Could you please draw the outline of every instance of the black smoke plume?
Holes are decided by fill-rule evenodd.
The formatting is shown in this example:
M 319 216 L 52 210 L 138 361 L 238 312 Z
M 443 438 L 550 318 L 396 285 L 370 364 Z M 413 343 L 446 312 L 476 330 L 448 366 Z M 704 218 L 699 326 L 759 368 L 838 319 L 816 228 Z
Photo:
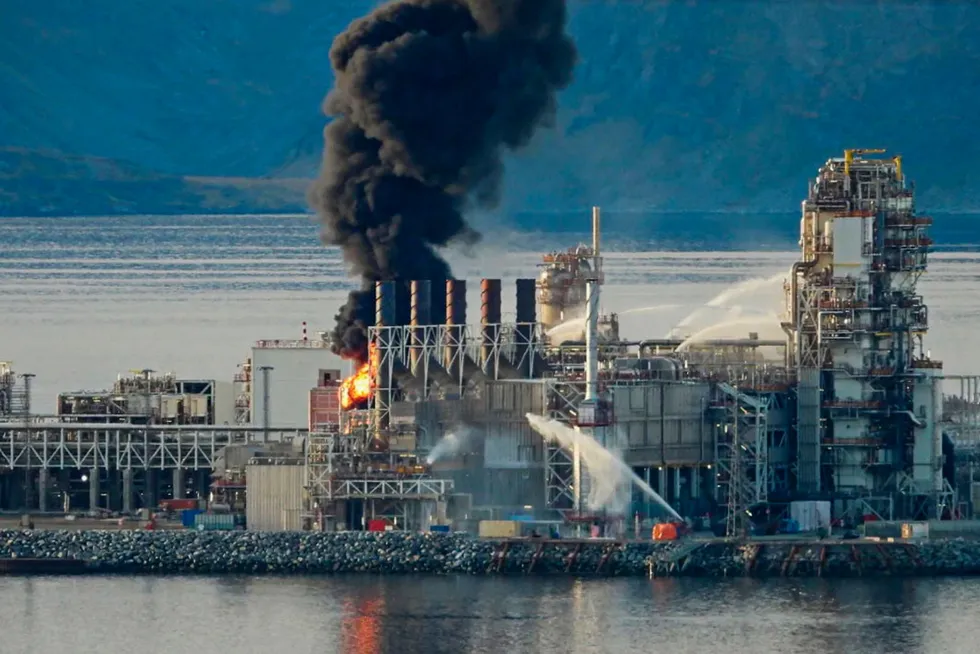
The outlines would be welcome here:
M 367 327 L 374 319 L 374 280 L 446 280 L 453 275 L 437 249 L 454 242 L 475 243 L 479 237 L 462 216 L 470 206 L 491 207 L 497 204 L 503 170 L 501 151 L 526 146 L 537 127 L 550 125 L 556 110 L 556 93 L 570 83 L 577 52 L 565 31 L 566 9 L 564 0 L 405 0 L 387 4 L 353 23 L 334 41 L 330 55 L 336 83 L 324 102 L 324 113 L 333 119 L 324 130 L 325 150 L 320 174 L 309 195 L 322 223 L 325 243 L 339 246 L 353 273 L 362 277 L 362 290 L 353 292 L 337 316 L 332 348 L 340 355 L 364 362 L 367 358 Z

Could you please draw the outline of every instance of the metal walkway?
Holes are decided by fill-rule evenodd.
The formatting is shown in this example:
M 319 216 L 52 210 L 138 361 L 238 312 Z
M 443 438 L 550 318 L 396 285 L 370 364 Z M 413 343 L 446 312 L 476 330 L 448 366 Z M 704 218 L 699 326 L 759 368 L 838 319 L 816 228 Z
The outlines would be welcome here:
M 63 469 L 77 468 L 182 470 L 211 469 L 222 448 L 232 445 L 259 444 L 266 442 L 289 442 L 306 436 L 306 430 L 268 429 L 231 426 L 150 426 L 123 424 L 46 423 L 40 422 L 28 423 L 21 422 L 0 422 L 0 469 L 32 468 Z

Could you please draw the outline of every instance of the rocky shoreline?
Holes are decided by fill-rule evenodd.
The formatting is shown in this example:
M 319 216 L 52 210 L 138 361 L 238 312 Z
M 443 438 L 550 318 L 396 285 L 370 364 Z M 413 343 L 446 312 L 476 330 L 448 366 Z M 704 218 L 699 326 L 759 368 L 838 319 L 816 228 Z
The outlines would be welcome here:
M 776 541 L 740 543 L 715 541 L 627 542 L 564 540 L 483 540 L 460 534 L 366 533 L 296 533 L 108 531 L 0 531 L 0 561 L 68 559 L 85 562 L 84 572 L 98 574 L 247 574 L 314 575 L 347 573 L 416 574 L 619 576 L 681 576 L 826 577 L 952 575 L 980 574 L 980 541 L 957 540 L 910 542 L 839 541 Z

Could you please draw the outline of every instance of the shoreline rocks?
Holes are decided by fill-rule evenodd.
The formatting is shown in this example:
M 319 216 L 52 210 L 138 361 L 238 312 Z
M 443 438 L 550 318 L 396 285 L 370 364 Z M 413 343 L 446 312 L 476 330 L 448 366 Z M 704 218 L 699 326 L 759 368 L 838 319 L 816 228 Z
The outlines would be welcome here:
M 881 543 L 869 541 L 746 542 L 702 541 L 658 542 L 645 541 L 625 542 L 566 540 L 484 540 L 461 534 L 370 533 L 358 532 L 330 533 L 301 532 L 277 533 L 166 531 L 24 531 L 0 530 L 0 559 L 72 559 L 85 561 L 88 574 L 244 574 L 313 575 L 355 573 L 383 574 L 500 575 L 777 577 L 828 577 L 947 575 L 980 574 L 980 541 L 959 540 Z

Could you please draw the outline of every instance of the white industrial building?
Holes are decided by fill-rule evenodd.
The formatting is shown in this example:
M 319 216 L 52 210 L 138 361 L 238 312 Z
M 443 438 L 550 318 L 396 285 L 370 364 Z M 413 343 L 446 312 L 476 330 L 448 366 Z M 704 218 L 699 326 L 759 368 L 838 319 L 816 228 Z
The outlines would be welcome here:
M 260 427 L 267 426 L 279 429 L 305 429 L 309 426 L 310 391 L 330 380 L 335 380 L 351 373 L 350 365 L 329 349 L 329 343 L 319 339 L 302 339 L 298 340 L 259 340 L 251 349 L 249 396 L 251 424 Z

